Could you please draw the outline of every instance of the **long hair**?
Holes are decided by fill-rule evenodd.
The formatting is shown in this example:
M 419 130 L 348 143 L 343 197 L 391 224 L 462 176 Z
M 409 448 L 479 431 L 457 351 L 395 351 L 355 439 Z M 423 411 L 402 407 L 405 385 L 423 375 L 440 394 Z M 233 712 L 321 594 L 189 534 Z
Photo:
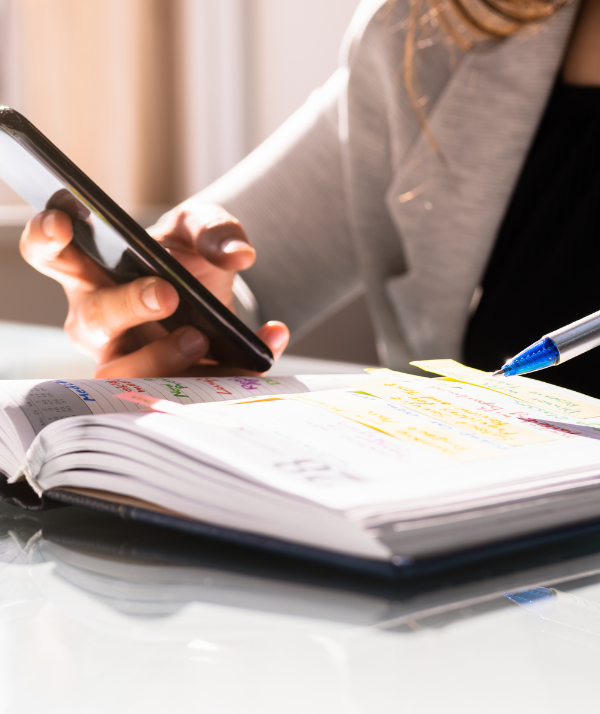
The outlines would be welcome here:
M 499 42 L 520 32 L 534 30 L 542 22 L 553 15 L 572 0 L 410 0 L 410 14 L 405 22 L 406 30 L 403 63 L 404 85 L 410 103 L 431 146 L 443 160 L 443 155 L 429 127 L 426 114 L 423 107 L 424 101 L 419 97 L 414 74 L 414 58 L 416 49 L 432 43 L 431 35 L 433 31 L 441 31 L 449 46 L 466 51 L 483 42 Z M 398 0 L 391 0 L 387 8 L 392 8 Z

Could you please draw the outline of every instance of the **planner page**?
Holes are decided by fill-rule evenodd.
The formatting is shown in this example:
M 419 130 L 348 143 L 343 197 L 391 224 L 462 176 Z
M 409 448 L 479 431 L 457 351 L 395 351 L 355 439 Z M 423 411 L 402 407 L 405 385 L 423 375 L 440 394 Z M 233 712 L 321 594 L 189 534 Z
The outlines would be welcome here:
M 145 407 L 129 401 L 115 399 L 115 395 L 136 394 L 184 405 L 242 399 L 253 396 L 267 396 L 291 393 L 302 393 L 314 389 L 326 389 L 343 388 L 349 376 L 343 375 L 344 381 L 333 375 L 307 375 L 296 377 L 288 376 L 274 378 L 254 376 L 183 378 L 44 380 L 26 380 L 0 381 L 0 470 L 12 475 L 16 467 L 22 464 L 26 450 L 39 432 L 50 424 L 69 417 L 136 412 Z

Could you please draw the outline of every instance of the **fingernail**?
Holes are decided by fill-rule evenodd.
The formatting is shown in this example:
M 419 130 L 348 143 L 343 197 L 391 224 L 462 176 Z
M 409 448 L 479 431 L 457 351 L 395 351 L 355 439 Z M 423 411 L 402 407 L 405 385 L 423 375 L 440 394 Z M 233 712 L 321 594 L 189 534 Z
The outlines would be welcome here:
M 56 216 L 55 212 L 51 211 L 43 218 L 41 226 L 43 232 L 46 236 L 50 238 L 54 237 L 54 233 L 56 220 Z
M 144 304 L 149 310 L 153 311 L 157 311 L 161 308 L 157 298 L 156 289 L 156 281 L 152 281 L 144 288 L 141 294 L 141 298 Z
M 220 247 L 221 251 L 226 254 L 231 254 L 240 251 L 249 251 L 254 252 L 253 247 L 248 243 L 238 238 L 226 238 L 221 242 Z
M 208 345 L 208 340 L 203 334 L 193 328 L 189 328 L 179 337 L 179 347 L 182 353 L 187 356 L 192 356 L 206 353 Z

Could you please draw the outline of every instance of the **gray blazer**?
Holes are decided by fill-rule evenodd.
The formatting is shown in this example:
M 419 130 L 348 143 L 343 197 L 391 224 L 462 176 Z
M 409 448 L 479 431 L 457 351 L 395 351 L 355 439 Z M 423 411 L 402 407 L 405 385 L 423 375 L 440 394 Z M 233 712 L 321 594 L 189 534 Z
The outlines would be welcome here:
M 538 29 L 464 53 L 449 50 L 442 38 L 417 52 L 415 59 L 416 78 L 432 130 L 446 161 L 432 150 L 407 99 L 401 70 L 408 2 L 403 0 L 391 5 L 380 0 L 362 0 L 345 38 L 340 69 L 268 140 L 231 171 L 199 195 L 202 200 L 219 202 L 241 221 L 258 251 L 257 264 L 243 276 L 256 298 L 262 319 L 282 319 L 297 336 L 310 329 L 364 291 L 368 302 L 382 364 L 405 370 L 410 359 L 459 358 L 471 300 L 480 282 L 501 221 L 557 73 L 576 9 L 571 4 Z

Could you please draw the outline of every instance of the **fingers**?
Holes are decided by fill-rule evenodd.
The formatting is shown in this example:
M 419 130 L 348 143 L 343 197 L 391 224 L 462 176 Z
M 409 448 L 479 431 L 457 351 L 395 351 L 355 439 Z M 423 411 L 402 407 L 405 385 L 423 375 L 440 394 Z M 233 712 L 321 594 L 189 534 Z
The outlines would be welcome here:
M 20 248 L 23 257 L 38 270 L 48 262 L 55 260 L 58 256 L 70 242 L 72 237 L 72 226 L 71 219 L 65 214 L 54 210 L 38 214 L 28 222 L 21 237 Z
M 68 215 L 61 211 L 51 210 L 39 214 L 29 221 L 24 230 L 20 242 L 20 250 L 24 259 L 37 270 L 61 283 L 67 292 L 75 290 L 90 290 L 95 287 L 108 285 L 110 281 L 98 266 L 89 258 L 82 253 L 71 243 L 72 235 L 72 223 Z
M 231 217 L 229 220 L 203 226 L 195 238 L 195 247 L 200 255 L 217 267 L 230 272 L 236 272 L 245 270 L 252 266 L 256 258 L 256 251 L 251 245 L 240 223 Z
M 157 322 L 171 315 L 177 309 L 179 298 L 175 288 L 162 279 L 154 277 L 141 278 L 129 284 L 115 286 L 99 267 L 72 243 L 72 224 L 68 215 L 57 209 L 38 214 L 27 224 L 21 239 L 21 255 L 35 268 L 60 282 L 68 294 L 70 310 L 65 326 L 75 343 L 87 348 L 101 358 L 97 377 L 148 377 L 175 376 L 198 369 L 232 372 L 231 368 L 199 363 L 206 355 L 209 347 L 207 338 L 192 327 L 185 327 L 163 337 L 163 330 Z M 198 206 L 184 204 L 166 215 L 150 232 L 182 261 L 227 305 L 233 273 L 248 267 L 255 261 L 255 252 L 239 222 L 219 206 Z M 289 332 L 283 323 L 269 322 L 257 334 L 270 348 L 277 360 L 287 346 Z
M 213 265 L 225 271 L 235 272 L 247 269 L 255 262 L 256 254 L 240 222 L 220 206 L 196 204 L 190 201 L 166 214 L 149 232 L 167 248 L 174 252 L 192 250 Z
M 126 377 L 153 378 L 182 375 L 188 367 L 194 365 L 206 355 L 209 347 L 209 341 L 202 333 L 192 327 L 183 327 L 163 338 L 155 341 L 131 353 L 111 359 L 109 354 L 95 373 L 96 378 L 122 378 Z
M 289 340 L 289 331 L 285 324 L 276 321 L 272 321 L 261 327 L 257 332 L 257 336 L 267 344 L 273 353 L 275 360 L 279 359 L 286 347 Z M 193 365 L 181 376 L 200 377 L 244 375 L 250 376 L 259 374 L 259 373 L 247 370 L 224 365 L 205 364 L 201 365 Z
M 66 330 L 74 341 L 99 347 L 129 329 L 145 323 L 163 319 L 171 315 L 177 308 L 180 299 L 175 288 L 164 280 L 154 277 L 145 277 L 123 285 L 101 288 L 93 291 L 72 302 L 65 326 Z
M 221 365 L 207 364 L 197 364 L 208 354 L 209 342 L 204 335 L 192 327 L 184 327 L 129 354 L 123 355 L 118 352 L 118 341 L 110 344 L 95 375 L 96 378 L 139 377 L 214 376 L 226 376 L 236 374 L 256 374 L 251 372 Z M 271 349 L 276 359 L 280 357 L 289 339 L 289 329 L 281 322 L 269 322 L 256 333 Z M 113 355 L 108 351 L 113 349 Z
M 256 334 L 271 350 L 276 361 L 281 356 L 288 344 L 290 335 L 287 327 L 284 323 L 276 321 L 270 321 L 258 330 Z

